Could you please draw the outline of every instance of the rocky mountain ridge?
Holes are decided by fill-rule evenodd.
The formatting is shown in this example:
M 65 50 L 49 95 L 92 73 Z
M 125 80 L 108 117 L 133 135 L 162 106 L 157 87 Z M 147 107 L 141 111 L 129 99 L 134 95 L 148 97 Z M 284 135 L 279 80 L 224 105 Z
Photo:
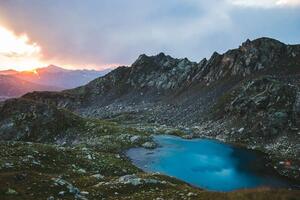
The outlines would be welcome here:
M 41 102 L 68 109 L 82 116 L 114 120 L 123 123 L 138 124 L 142 127 L 146 124 L 176 127 L 193 137 L 203 137 L 216 138 L 224 141 L 237 143 L 245 145 L 249 148 L 259 149 L 269 155 L 272 165 L 282 174 L 299 179 L 300 158 L 299 111 L 300 45 L 287 45 L 276 40 L 268 38 L 261 38 L 252 41 L 248 40 L 236 49 L 229 50 L 223 54 L 214 53 L 209 60 L 204 59 L 198 63 L 192 62 L 187 59 L 176 59 L 161 53 L 155 56 L 142 55 L 129 67 L 119 67 L 103 77 L 97 79 L 84 86 L 56 93 L 50 92 L 36 92 L 25 95 L 24 98 Z M 282 164 L 288 160 L 288 167 Z
M 176 59 L 161 53 L 155 56 L 150 56 L 142 55 L 129 67 L 120 67 L 103 77 L 98 78 L 86 85 L 72 90 L 67 90 L 62 93 L 36 93 L 28 94 L 24 97 L 38 100 L 50 102 L 90 116 L 109 117 L 124 112 L 144 113 L 144 108 L 154 110 L 159 105 L 158 112 L 163 109 L 162 113 L 169 112 L 171 116 L 190 108 L 188 108 L 190 104 L 206 104 L 215 103 L 215 100 L 236 85 L 241 80 L 265 74 L 283 75 L 286 73 L 291 75 L 291 71 L 296 71 L 300 61 L 300 45 L 286 45 L 276 40 L 268 38 L 261 38 L 252 41 L 248 40 L 242 44 L 239 48 L 227 51 L 223 54 L 214 53 L 209 60 L 204 59 L 198 63 L 189 61 L 187 58 L 181 59 Z M 193 111 L 192 114 L 197 120 L 191 116 L 186 118 L 189 120 L 182 124 L 193 124 L 201 121 L 198 113 L 197 117 Z M 157 113 L 151 113 L 158 117 L 158 121 L 168 122 L 159 118 L 163 114 Z M 202 114 L 201 110 L 200 105 L 196 105 L 197 110 Z M 170 119 L 171 124 L 173 120 L 176 124 L 179 119 Z M 173 113 L 173 107 L 177 107 Z
M 242 44 L 239 48 L 227 51 L 222 55 L 216 52 L 211 57 L 209 60 L 205 58 L 198 63 L 189 61 L 187 58 L 181 59 L 176 59 L 162 53 L 155 56 L 148 56 L 144 54 L 139 57 L 129 68 L 121 68 L 111 75 L 113 80 L 118 83 L 122 82 L 117 78 L 119 74 L 124 76 L 121 77 L 127 82 L 124 82 L 135 88 L 155 88 L 159 90 L 177 89 L 189 85 L 190 82 L 202 82 L 209 84 L 227 77 L 237 76 L 241 77 L 245 77 L 260 71 L 265 71 L 276 68 L 287 67 L 286 64 L 291 65 L 298 63 L 300 55 L 300 45 L 286 45 L 276 40 L 268 38 L 261 38 L 252 41 L 248 40 Z

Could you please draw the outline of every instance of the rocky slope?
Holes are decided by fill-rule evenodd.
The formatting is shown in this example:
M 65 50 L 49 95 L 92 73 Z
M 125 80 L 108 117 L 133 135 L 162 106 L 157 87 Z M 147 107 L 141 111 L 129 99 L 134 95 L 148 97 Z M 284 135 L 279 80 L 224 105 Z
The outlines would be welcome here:
M 266 152 L 272 161 L 272 165 L 282 174 L 299 179 L 300 163 L 299 157 L 300 153 L 299 112 L 299 96 L 298 87 L 287 82 L 288 81 L 270 76 L 265 76 L 260 78 L 246 81 L 236 87 L 220 98 L 213 109 L 213 116 L 209 121 L 195 128 L 195 134 L 198 135 L 216 138 L 224 141 L 228 141 L 247 145 L 250 148 L 258 149 Z
M 151 141 L 150 134 L 131 128 L 123 127 L 114 123 L 100 120 L 84 119 L 68 111 L 26 99 L 14 99 L 2 103 L 0 107 L 1 117 L 0 122 L 1 126 L 0 131 L 0 199 L 79 199 L 83 200 L 92 199 L 192 199 L 235 199 L 265 199 L 269 198 L 276 199 L 290 199 L 298 196 L 300 191 L 276 190 L 266 189 L 238 191 L 224 194 L 200 190 L 175 179 L 158 174 L 145 173 L 131 164 L 124 154 L 124 150 L 132 147 L 141 146 Z
M 100 149 L 118 149 L 120 144 L 124 147 L 140 144 L 141 146 L 143 143 L 152 140 L 147 133 L 130 128 L 127 128 L 120 126 L 115 123 L 103 121 L 95 119 L 85 119 L 67 110 L 58 108 L 47 104 L 41 103 L 26 99 L 21 98 L 19 99 L 11 99 L 4 102 L 0 103 L 0 140 L 5 141 L 19 141 L 64 145 L 70 146 L 71 145 L 87 144 L 94 145 L 103 144 L 103 147 L 97 147 Z
M 287 45 L 276 40 L 268 38 L 261 38 L 253 41 L 248 40 L 236 49 L 229 50 L 223 54 L 214 53 L 209 60 L 204 59 L 198 63 L 192 62 L 187 59 L 175 59 L 162 53 L 155 56 L 142 55 L 129 67 L 120 67 L 103 77 L 97 79 L 84 86 L 71 90 L 67 90 L 61 93 L 41 93 L 37 92 L 25 95 L 24 97 L 66 108 L 76 112 L 81 115 L 102 118 L 110 118 L 124 122 L 163 125 L 181 128 L 183 127 L 195 136 L 217 137 L 225 140 L 238 142 L 251 147 L 255 146 L 272 155 L 273 162 L 285 162 L 285 156 L 292 160 L 292 166 L 279 166 L 273 163 L 278 168 L 287 168 L 278 171 L 299 179 L 299 135 L 297 131 L 299 127 L 299 100 L 300 50 L 300 45 Z M 246 131 L 243 135 L 230 129 Z M 287 153 L 282 153 L 284 148 Z M 281 147 L 277 148 L 279 142 Z

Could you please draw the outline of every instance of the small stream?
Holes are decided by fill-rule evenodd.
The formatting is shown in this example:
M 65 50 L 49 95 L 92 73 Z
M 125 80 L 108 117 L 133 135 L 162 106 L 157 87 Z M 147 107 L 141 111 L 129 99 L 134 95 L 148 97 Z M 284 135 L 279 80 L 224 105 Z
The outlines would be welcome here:
M 198 139 L 188 140 L 173 136 L 155 136 L 155 141 L 159 144 L 158 148 L 152 150 L 141 148 L 134 148 L 127 151 L 127 155 L 136 166 L 147 172 L 159 172 L 166 175 L 172 176 L 198 187 L 214 191 L 230 191 L 240 189 L 252 188 L 265 186 L 270 187 L 281 187 L 285 188 L 293 186 L 287 180 L 278 175 L 271 169 L 265 166 L 266 162 L 263 156 L 255 151 L 245 149 L 213 140 L 203 139 Z

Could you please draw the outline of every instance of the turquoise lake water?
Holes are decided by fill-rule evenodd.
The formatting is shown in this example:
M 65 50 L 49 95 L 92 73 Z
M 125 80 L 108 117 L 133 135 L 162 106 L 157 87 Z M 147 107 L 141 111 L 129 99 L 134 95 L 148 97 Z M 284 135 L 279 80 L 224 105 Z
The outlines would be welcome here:
M 236 147 L 213 140 L 201 139 L 187 140 L 172 136 L 155 136 L 155 140 L 159 144 L 158 148 L 152 150 L 141 148 L 133 148 L 128 151 L 127 155 L 135 165 L 147 172 L 159 172 L 166 175 L 172 176 L 198 187 L 215 191 L 230 191 L 239 189 L 252 188 L 263 186 L 276 187 L 288 187 L 291 185 L 284 179 L 276 175 L 272 169 L 265 166 L 265 160 L 262 155 L 252 151 Z

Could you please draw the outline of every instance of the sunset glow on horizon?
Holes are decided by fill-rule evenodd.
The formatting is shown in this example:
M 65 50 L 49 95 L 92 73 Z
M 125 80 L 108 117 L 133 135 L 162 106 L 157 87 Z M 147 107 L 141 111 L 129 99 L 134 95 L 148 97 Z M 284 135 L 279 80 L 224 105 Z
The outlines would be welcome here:
M 29 70 L 33 70 L 38 67 L 45 65 L 45 63 L 41 59 L 41 47 L 36 43 L 31 42 L 26 34 L 18 35 L 11 31 L 0 25 L 0 69 L 12 69 L 20 71 Z
M 6 70 L 10 69 L 18 71 L 29 71 L 34 73 L 36 69 L 48 66 L 53 64 L 63 68 L 72 70 L 79 69 L 90 69 L 88 70 L 96 69 L 96 70 L 112 68 L 122 64 L 109 64 L 101 66 L 98 66 L 94 64 L 88 64 L 84 66 L 79 66 L 75 64 L 69 63 L 62 63 L 61 61 L 53 60 L 46 60 L 42 59 L 42 49 L 40 45 L 34 42 L 32 42 L 27 34 L 18 35 L 3 26 L 0 25 L 0 70 Z

